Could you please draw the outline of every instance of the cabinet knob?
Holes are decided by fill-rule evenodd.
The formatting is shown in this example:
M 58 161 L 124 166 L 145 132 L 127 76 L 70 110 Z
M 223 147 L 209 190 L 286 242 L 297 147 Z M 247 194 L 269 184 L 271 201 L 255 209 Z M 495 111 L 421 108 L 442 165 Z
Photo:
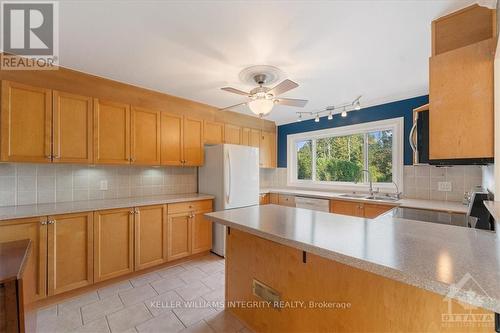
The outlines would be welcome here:
M 135 214 L 135 212 L 136 211 L 132 210 L 129 212 L 131 215 Z
M 58 155 L 54 155 L 53 157 L 54 159 L 58 159 L 61 157 Z
M 52 155 L 46 155 L 46 157 L 45 155 L 46 159 L 52 159 Z
M 49 219 L 48 224 L 55 224 L 56 221 L 54 220 L 50 220 Z

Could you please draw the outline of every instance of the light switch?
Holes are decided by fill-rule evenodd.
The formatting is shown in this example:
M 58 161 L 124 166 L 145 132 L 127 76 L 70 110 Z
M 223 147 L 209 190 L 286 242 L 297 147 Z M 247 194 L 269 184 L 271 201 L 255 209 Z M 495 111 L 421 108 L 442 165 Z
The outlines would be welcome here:
M 108 184 L 107 180 L 101 180 L 100 183 L 100 190 L 108 190 Z
M 438 182 L 438 191 L 443 191 L 448 192 L 452 191 L 452 186 L 451 182 Z

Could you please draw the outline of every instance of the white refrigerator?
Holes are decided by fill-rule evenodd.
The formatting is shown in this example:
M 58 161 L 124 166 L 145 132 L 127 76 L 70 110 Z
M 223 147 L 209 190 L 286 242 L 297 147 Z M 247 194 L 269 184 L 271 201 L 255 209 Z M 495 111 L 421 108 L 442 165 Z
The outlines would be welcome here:
M 215 211 L 244 207 L 259 204 L 259 152 L 258 148 L 239 145 L 225 144 L 210 146 L 205 146 L 205 157 L 204 165 L 200 167 L 198 172 L 199 192 L 215 196 L 214 205 Z M 220 224 L 214 223 L 212 237 L 212 252 L 221 256 L 225 256 L 225 243 L 226 227 Z

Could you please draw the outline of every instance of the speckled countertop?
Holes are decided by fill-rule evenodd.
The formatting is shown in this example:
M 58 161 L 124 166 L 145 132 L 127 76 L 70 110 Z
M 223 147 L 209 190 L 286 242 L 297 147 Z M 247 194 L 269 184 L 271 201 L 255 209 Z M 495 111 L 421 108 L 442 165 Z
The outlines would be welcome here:
M 484 204 L 497 223 L 500 223 L 500 201 L 484 201 Z
M 263 188 L 259 190 L 261 194 L 266 193 L 277 193 L 319 198 L 332 199 L 339 199 L 348 201 L 380 203 L 410 208 L 416 208 L 457 213 L 467 213 L 468 207 L 459 202 L 452 202 L 432 200 L 408 199 L 401 199 L 395 202 L 377 201 L 366 199 L 342 197 L 340 196 L 347 192 L 332 192 L 308 190 L 289 188 Z
M 500 240 L 498 234 L 487 231 L 386 217 L 373 220 L 276 205 L 263 205 L 210 213 L 205 215 L 211 220 L 261 237 L 395 280 L 443 295 L 496 312 L 500 312 Z M 478 283 L 468 283 L 466 288 L 456 290 L 453 285 L 471 277 Z
M 115 199 L 93 200 L 43 204 L 28 205 L 10 206 L 0 207 L 0 221 L 13 219 L 72 213 L 92 211 L 106 209 L 110 209 L 136 207 L 160 204 L 168 204 L 182 202 L 203 200 L 215 198 L 211 195 L 195 193 L 190 194 L 165 195 L 134 197 Z

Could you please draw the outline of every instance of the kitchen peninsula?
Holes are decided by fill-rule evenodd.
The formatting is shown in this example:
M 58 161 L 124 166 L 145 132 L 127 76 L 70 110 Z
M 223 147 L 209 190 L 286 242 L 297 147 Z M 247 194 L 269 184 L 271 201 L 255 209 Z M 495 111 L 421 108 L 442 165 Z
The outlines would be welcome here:
M 464 332 L 493 331 L 495 312 L 500 312 L 500 241 L 497 234 L 486 231 L 391 218 L 368 219 L 274 205 L 263 205 L 205 214 L 208 219 L 227 226 L 226 279 L 226 300 L 228 309 L 253 329 L 260 332 L 281 331 L 340 331 L 344 332 L 367 331 L 437 331 Z M 264 302 L 261 307 L 242 306 L 247 302 Z

